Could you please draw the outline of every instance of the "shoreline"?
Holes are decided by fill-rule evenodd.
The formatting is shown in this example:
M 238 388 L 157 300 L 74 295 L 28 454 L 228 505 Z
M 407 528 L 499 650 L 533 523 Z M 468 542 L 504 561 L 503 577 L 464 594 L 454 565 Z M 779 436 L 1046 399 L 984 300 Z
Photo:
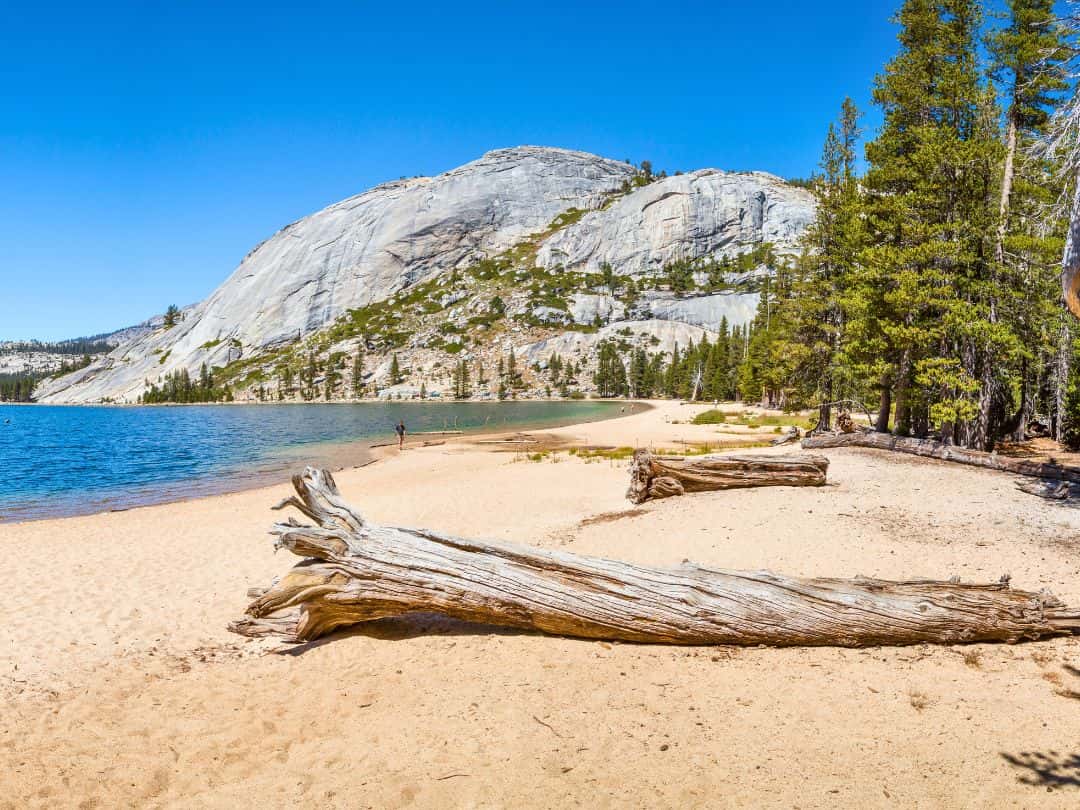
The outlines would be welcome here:
M 1080 689 L 1080 637 L 1021 644 L 967 644 L 868 649 L 683 647 L 598 642 L 482 627 L 423 615 L 376 621 L 300 646 L 236 637 L 225 629 L 250 603 L 245 591 L 285 574 L 299 558 L 276 552 L 266 529 L 286 515 L 270 510 L 290 489 L 284 484 L 112 513 L 0 525 L 10 618 L 0 625 L 0 767 L 11 807 L 318 805 L 332 810 L 363 806 L 538 806 L 599 795 L 601 806 L 631 805 L 647 792 L 657 806 L 958 806 L 1074 806 L 1075 787 L 1035 782 L 1038 767 L 1073 773 L 1067 759 L 1080 728 L 1070 691 Z M 1079 512 L 1020 493 L 1007 473 L 867 450 L 831 450 L 828 486 L 718 491 L 629 505 L 626 460 L 566 453 L 496 452 L 458 436 L 443 443 L 387 453 L 386 461 L 334 475 L 344 498 L 377 525 L 425 527 L 461 537 L 490 538 L 665 569 L 687 560 L 719 570 L 768 570 L 808 577 L 944 578 L 957 573 L 967 582 L 993 582 L 1007 570 L 1018 588 L 1046 588 L 1068 604 L 1080 604 Z M 542 432 L 560 446 L 671 446 L 733 439 L 713 426 L 687 424 L 704 406 L 655 401 L 650 409 Z
M 270 400 L 243 400 L 185 403 L 177 402 L 140 403 L 96 402 L 14 402 L 0 401 L 0 406 L 52 407 L 57 408 L 150 408 L 236 406 L 287 406 L 333 405 L 390 404 L 397 405 L 414 404 L 430 405 L 434 404 L 461 405 L 531 403 L 579 403 L 614 402 L 635 402 L 644 401 L 617 397 L 609 398 L 587 396 L 582 398 L 560 397 L 513 397 L 502 400 L 496 398 L 468 399 L 460 400 L 449 397 L 393 399 L 369 398 L 354 399 Z
M 593 796 L 600 807 L 634 805 L 646 794 L 657 807 L 1014 806 L 1074 807 L 1077 796 L 1073 778 L 1072 747 L 1080 732 L 1073 693 L 1080 689 L 1080 636 L 1027 643 L 851 648 L 689 647 L 592 641 L 474 625 L 425 614 L 367 622 L 303 646 L 239 637 L 226 630 L 251 602 L 247 592 L 287 573 L 300 558 L 276 552 L 267 528 L 290 515 L 271 510 L 291 489 L 284 484 L 112 513 L 0 525 L 9 616 L 0 626 L 0 769 L 5 773 L 3 807 L 235 807 L 313 805 L 335 810 L 357 807 L 550 806 Z M 625 498 L 629 471 L 619 454 L 509 451 L 458 436 L 334 475 L 343 497 L 375 525 L 429 528 L 448 535 L 495 540 L 673 570 L 688 560 L 717 571 L 769 570 L 802 577 L 947 578 L 989 584 L 1008 571 L 1016 588 L 1050 591 L 1068 605 L 1080 605 L 1080 511 L 1020 493 L 1007 473 L 863 449 L 830 450 L 827 486 L 706 492 L 630 505 Z M 707 406 L 657 401 L 651 409 L 534 433 L 552 445 L 662 448 L 745 439 L 689 420 Z M 747 451 L 764 454 L 792 452 L 782 447 Z
M 293 470 L 312 464 L 325 466 L 335 472 L 366 467 L 390 456 L 397 439 L 392 432 L 354 440 L 292 445 L 289 450 L 317 446 L 321 449 L 306 459 L 286 462 L 285 453 L 276 457 L 274 469 L 256 470 L 235 478 L 235 471 L 224 470 L 214 475 L 157 485 L 156 490 L 177 490 L 156 496 L 150 492 L 144 497 L 135 496 L 130 505 L 122 500 L 114 508 L 98 502 L 83 508 L 60 507 L 49 513 L 9 519 L 0 514 L 0 527 L 79 517 L 128 512 L 177 503 L 188 503 L 235 493 L 275 487 L 288 482 L 290 473 L 283 474 L 282 464 Z M 406 433 L 406 449 L 415 449 L 441 437 L 453 437 L 465 444 L 473 436 L 495 437 L 506 434 L 566 429 L 628 415 L 614 410 L 620 402 L 633 413 L 640 413 L 655 407 L 646 400 L 584 400 L 610 405 L 611 413 L 600 413 L 592 420 L 576 416 L 569 422 L 542 420 L 533 423 L 525 422 L 515 426 L 487 425 L 471 428 Z M 355 405 L 361 404 L 396 405 L 407 402 L 368 400 L 353 402 L 282 403 L 166 403 L 143 406 L 121 405 L 117 406 L 49 405 L 44 407 L 184 407 L 222 404 L 235 405 L 282 405 L 286 404 Z M 564 402 L 580 404 L 581 400 L 512 400 L 508 402 Z M 431 437 L 410 445 L 409 435 Z M 443 404 L 459 404 L 463 401 L 450 400 Z M 430 404 L 424 400 L 414 404 Z M 505 401 L 494 404 L 509 404 Z

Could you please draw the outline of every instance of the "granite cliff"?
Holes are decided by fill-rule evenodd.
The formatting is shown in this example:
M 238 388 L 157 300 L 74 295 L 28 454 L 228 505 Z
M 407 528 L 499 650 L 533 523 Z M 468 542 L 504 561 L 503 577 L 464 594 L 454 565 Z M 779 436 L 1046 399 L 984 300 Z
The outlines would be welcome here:
M 667 177 L 647 177 L 631 165 L 580 152 L 539 146 L 497 150 L 445 174 L 386 183 L 290 224 L 250 251 L 231 276 L 204 301 L 185 310 L 171 328 L 155 320 L 85 369 L 42 383 L 36 395 L 43 402 L 135 402 L 147 386 L 182 368 L 195 375 L 204 363 L 243 395 L 276 382 L 286 366 L 316 351 L 339 357 L 359 347 L 369 355 L 365 378 L 385 388 L 391 353 L 399 353 L 412 374 L 430 379 L 429 390 L 438 390 L 443 372 L 460 359 L 483 358 L 516 346 L 531 359 L 546 345 L 596 342 L 596 333 L 629 323 L 662 351 L 673 341 L 709 334 L 725 318 L 732 325 L 749 321 L 757 304 L 752 279 L 766 268 L 746 265 L 746 258 L 765 244 L 778 254 L 791 254 L 814 213 L 812 195 L 769 174 L 704 170 Z M 728 264 L 722 290 L 705 284 L 691 292 L 664 288 L 665 269 L 680 261 L 694 277 L 704 279 L 706 265 L 739 259 L 743 268 Z

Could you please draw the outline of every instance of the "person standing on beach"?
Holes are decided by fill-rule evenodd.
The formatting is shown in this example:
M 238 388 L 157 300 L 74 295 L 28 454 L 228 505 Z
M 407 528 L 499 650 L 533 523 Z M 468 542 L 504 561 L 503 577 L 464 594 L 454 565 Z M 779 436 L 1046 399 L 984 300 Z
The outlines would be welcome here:
M 404 445 L 406 430 L 403 420 L 399 420 L 399 423 L 396 425 L 395 430 L 399 439 L 399 450 L 403 450 Z

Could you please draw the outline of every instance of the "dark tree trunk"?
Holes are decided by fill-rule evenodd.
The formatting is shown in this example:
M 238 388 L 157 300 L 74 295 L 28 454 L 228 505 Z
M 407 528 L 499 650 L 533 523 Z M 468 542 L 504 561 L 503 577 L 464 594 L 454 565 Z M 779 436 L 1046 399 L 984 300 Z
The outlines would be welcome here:
M 896 393 L 896 399 L 894 432 L 898 435 L 908 435 L 911 431 L 911 410 L 909 398 L 910 394 L 909 389 L 905 386 L 898 389 Z
M 879 408 L 875 424 L 875 430 L 882 433 L 888 432 L 890 413 L 892 401 L 892 392 L 890 387 L 886 384 L 881 389 L 879 403 Z
M 920 438 L 925 438 L 928 434 L 930 426 L 929 423 L 929 411 L 928 407 L 924 402 L 920 402 L 913 410 L 912 424 L 912 428 L 914 435 Z

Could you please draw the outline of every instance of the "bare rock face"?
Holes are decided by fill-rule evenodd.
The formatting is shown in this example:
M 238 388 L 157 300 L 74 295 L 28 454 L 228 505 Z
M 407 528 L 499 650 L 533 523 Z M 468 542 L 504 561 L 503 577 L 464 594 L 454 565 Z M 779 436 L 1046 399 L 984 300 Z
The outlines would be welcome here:
M 570 313 L 574 322 L 581 324 L 591 324 L 598 316 L 604 323 L 625 319 L 626 307 L 612 296 L 608 295 L 581 293 L 577 293 L 570 297 Z
M 733 173 L 707 169 L 661 179 L 626 195 L 604 210 L 591 212 L 575 224 L 554 234 L 540 247 L 537 262 L 542 267 L 598 272 L 605 261 L 619 274 L 636 275 L 658 271 L 671 261 L 709 257 L 734 256 L 763 241 L 772 243 L 779 252 L 792 252 L 800 235 L 814 218 L 814 201 L 810 192 L 786 184 L 779 178 L 763 172 Z
M 684 350 L 691 343 L 700 344 L 704 338 L 714 343 L 718 334 L 697 326 L 666 320 L 650 320 L 646 321 L 630 321 L 611 324 L 591 333 L 572 331 L 546 340 L 514 347 L 515 355 L 526 365 L 536 364 L 545 366 L 553 353 L 564 359 L 587 360 L 595 354 L 600 344 L 610 340 L 644 348 L 651 352 L 671 353 L 677 346 Z
M 811 195 L 767 174 L 706 170 L 661 179 L 623 195 L 617 194 L 636 174 L 631 165 L 580 152 L 536 146 L 493 151 L 473 162 L 436 177 L 404 180 L 381 185 L 295 222 L 253 249 L 230 277 L 203 302 L 184 310 L 172 328 L 154 319 L 131 331 L 115 350 L 78 372 L 43 382 L 35 393 L 44 402 L 133 402 L 164 375 L 184 368 L 195 376 L 201 364 L 221 366 L 297 340 L 327 326 L 352 309 L 387 300 L 408 286 L 500 253 L 549 228 L 559 215 L 576 208 L 590 212 L 549 236 L 538 248 L 537 265 L 595 272 L 607 261 L 620 276 L 655 272 L 672 260 L 740 254 L 767 240 L 781 252 L 791 251 L 815 212 Z M 570 296 L 570 311 L 531 306 L 532 318 L 551 327 L 599 319 L 643 335 L 657 351 L 701 336 L 725 315 L 732 324 L 750 319 L 757 296 L 687 297 L 643 295 L 647 310 L 629 311 L 611 296 L 582 293 Z M 576 351 L 583 336 L 574 332 L 559 339 Z M 508 308 L 528 306 L 525 293 L 507 300 Z M 447 297 L 443 305 L 456 307 L 467 293 Z M 446 317 L 461 320 L 469 314 L 451 307 Z M 546 357 L 552 346 L 535 349 Z
M 476 161 L 433 178 L 417 178 L 384 184 L 295 222 L 253 249 L 224 283 L 174 327 L 140 336 L 75 378 L 63 378 L 43 384 L 37 393 L 42 401 L 92 402 L 106 398 L 132 402 L 143 390 L 145 382 L 182 367 L 195 372 L 202 362 L 218 366 L 254 350 L 289 342 L 322 327 L 351 309 L 388 298 L 400 289 L 454 267 L 505 250 L 527 236 L 543 230 L 566 209 L 597 207 L 635 171 L 627 164 L 576 151 L 537 147 L 521 147 L 490 152 Z
M 210 296 L 200 317 L 211 330 L 222 320 L 238 325 L 236 336 L 244 346 L 264 346 L 305 334 L 335 319 L 347 310 L 385 299 L 403 288 L 471 260 L 505 250 L 529 234 L 543 230 L 566 208 L 596 206 L 633 171 L 628 165 L 579 152 L 531 147 L 492 151 L 480 159 L 440 176 L 387 183 L 291 224 L 252 251 L 229 280 Z
M 642 295 L 637 307 L 638 311 L 648 314 L 651 318 L 676 321 L 717 330 L 725 319 L 729 327 L 741 326 L 751 322 L 756 314 L 759 298 L 757 293 L 726 292 L 692 296 L 677 296 L 667 293 L 649 291 Z

